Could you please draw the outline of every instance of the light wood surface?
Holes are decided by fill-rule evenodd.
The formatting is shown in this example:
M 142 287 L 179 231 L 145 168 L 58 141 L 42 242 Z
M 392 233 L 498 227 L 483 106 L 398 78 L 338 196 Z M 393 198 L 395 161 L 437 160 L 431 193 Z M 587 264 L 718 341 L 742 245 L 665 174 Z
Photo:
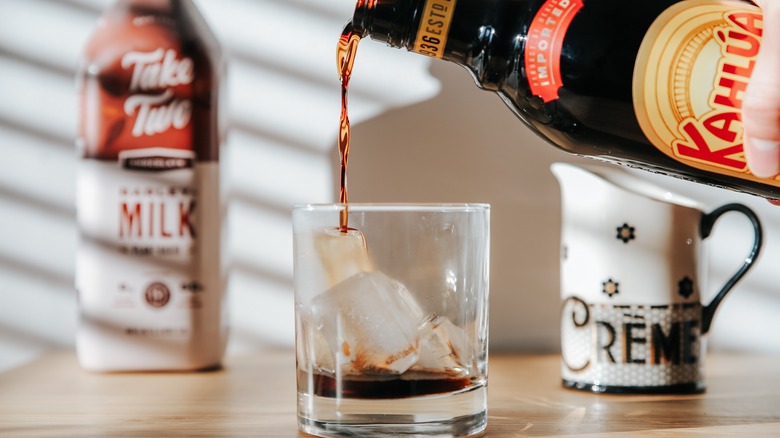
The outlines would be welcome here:
M 0 374 L 0 437 L 25 437 L 204 436 L 305 437 L 296 430 L 294 360 L 292 351 L 274 351 L 227 358 L 225 368 L 217 371 L 194 373 L 149 373 L 95 374 L 80 370 L 72 352 L 51 353 L 28 365 Z M 701 395 L 683 396 L 638 396 L 598 395 L 565 389 L 560 386 L 558 356 L 512 356 L 495 354 L 490 357 L 488 437 L 551 437 L 555 436 L 608 437 L 638 436 L 767 437 L 780 436 L 780 357 L 737 355 L 712 355 L 707 358 L 707 392 Z

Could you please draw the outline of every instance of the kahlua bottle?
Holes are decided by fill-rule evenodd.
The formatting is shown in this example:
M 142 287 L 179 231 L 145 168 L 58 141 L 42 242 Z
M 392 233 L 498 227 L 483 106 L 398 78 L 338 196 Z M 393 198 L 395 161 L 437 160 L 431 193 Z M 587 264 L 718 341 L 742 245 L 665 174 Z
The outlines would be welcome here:
M 220 89 L 224 65 L 219 45 L 191 0 L 118 0 L 105 12 L 87 44 L 78 78 L 79 97 L 77 215 L 80 239 L 76 263 L 76 282 L 81 320 L 76 342 L 79 361 L 84 368 L 98 371 L 177 370 L 204 369 L 220 365 L 227 337 L 220 252 L 221 214 L 219 189 Z
M 605 0 L 359 0 L 345 32 L 376 40 L 434 58 L 452 61 L 469 69 L 479 87 L 497 93 L 523 122 L 541 137 L 567 152 L 773 199 L 780 199 L 780 179 L 759 179 L 750 173 L 744 156 L 741 114 L 742 97 L 759 51 L 763 29 L 761 10 L 751 3 L 733 0 L 647 0 L 643 1 Z

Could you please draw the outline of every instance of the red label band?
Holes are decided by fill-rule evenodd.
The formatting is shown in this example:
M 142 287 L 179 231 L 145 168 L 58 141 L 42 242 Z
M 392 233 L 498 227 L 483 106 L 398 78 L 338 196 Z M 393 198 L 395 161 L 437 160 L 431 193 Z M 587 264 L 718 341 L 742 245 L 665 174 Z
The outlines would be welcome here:
M 564 37 L 574 17 L 583 7 L 583 0 L 547 0 L 537 12 L 530 26 L 525 47 L 525 62 L 526 72 L 531 92 L 535 95 L 540 97 L 545 103 L 558 99 L 558 89 L 563 85 L 560 70 L 560 57 Z

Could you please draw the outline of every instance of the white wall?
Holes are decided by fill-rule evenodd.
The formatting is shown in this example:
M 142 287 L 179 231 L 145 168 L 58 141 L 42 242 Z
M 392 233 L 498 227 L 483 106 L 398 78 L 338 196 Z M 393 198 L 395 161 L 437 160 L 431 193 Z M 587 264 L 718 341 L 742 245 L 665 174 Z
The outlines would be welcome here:
M 491 349 L 496 350 L 555 351 L 558 347 L 558 237 L 560 221 L 558 186 L 548 169 L 552 161 L 577 161 L 534 137 L 493 94 L 480 91 L 463 69 L 366 41 L 360 47 L 350 94 L 353 141 L 350 165 L 350 194 L 353 201 L 419 201 L 488 202 L 494 205 L 491 282 Z M 335 42 L 354 5 L 352 0 L 196 0 L 229 54 L 229 134 L 223 157 L 228 208 L 230 297 L 233 331 L 230 353 L 293 345 L 292 269 L 290 205 L 300 202 L 331 202 L 337 198 L 336 175 L 339 92 L 335 63 Z M 72 284 L 75 243 L 74 200 L 75 72 L 81 48 L 107 0 L 0 0 L 0 177 L 0 369 L 20 364 L 52 348 L 72 348 L 76 322 L 76 299 Z M 780 259 L 780 210 L 762 200 L 658 177 L 652 178 L 712 206 L 732 201 L 746 202 L 763 217 L 767 241 L 759 263 L 718 312 L 709 344 L 714 348 L 780 352 L 780 339 L 769 334 L 780 331 L 780 298 L 775 267 Z M 740 264 L 749 244 L 747 223 L 728 216 L 718 226 L 711 244 L 712 290 Z

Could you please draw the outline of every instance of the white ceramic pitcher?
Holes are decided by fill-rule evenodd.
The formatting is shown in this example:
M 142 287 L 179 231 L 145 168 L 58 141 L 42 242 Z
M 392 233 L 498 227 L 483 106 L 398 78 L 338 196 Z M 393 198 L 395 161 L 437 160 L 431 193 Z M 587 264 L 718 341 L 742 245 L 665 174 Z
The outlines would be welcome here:
M 598 392 L 627 393 L 688 393 L 704 391 L 703 367 L 706 344 L 703 339 L 710 327 L 714 312 L 725 296 L 753 264 L 761 248 L 762 232 L 758 217 L 743 204 L 728 204 L 707 213 L 694 201 L 663 189 L 617 167 L 575 165 L 554 163 L 551 170 L 559 181 L 562 194 L 561 277 L 562 319 L 562 376 L 564 386 Z M 700 243 L 709 236 L 715 221 L 725 213 L 733 211 L 743 213 L 754 227 L 754 244 L 744 263 L 708 304 L 701 304 L 701 291 L 707 291 L 706 257 Z

